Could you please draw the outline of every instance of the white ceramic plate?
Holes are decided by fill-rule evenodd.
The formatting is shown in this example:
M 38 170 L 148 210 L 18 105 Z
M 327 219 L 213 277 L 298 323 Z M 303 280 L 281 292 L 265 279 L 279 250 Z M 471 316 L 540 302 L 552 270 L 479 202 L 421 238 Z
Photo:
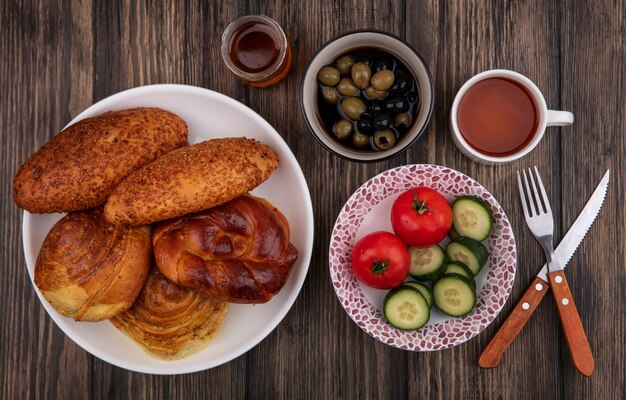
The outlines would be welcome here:
M 308 270 L 313 242 L 313 214 L 310 196 L 305 179 L 296 159 L 285 142 L 272 126 L 248 107 L 224 95 L 202 88 L 179 85 L 155 85 L 131 89 L 111 96 L 91 106 L 71 121 L 70 125 L 82 119 L 100 114 L 106 111 L 142 106 L 160 107 L 176 113 L 186 121 L 189 129 L 189 142 L 193 144 L 210 138 L 243 136 L 256 139 L 272 147 L 278 154 L 280 161 L 279 166 L 269 179 L 251 193 L 266 198 L 282 212 L 290 223 L 291 241 L 299 251 L 299 257 L 284 287 L 269 303 L 258 305 L 245 305 L 233 304 L 221 328 L 205 349 L 181 360 L 169 361 L 160 360 L 149 355 L 139 345 L 119 331 L 108 321 L 95 323 L 77 322 L 61 315 L 46 301 L 35 287 L 38 296 L 50 316 L 66 335 L 87 351 L 103 360 L 120 367 L 135 371 L 156 374 L 179 374 L 208 369 L 227 362 L 241 355 L 263 340 L 280 322 L 288 312 L 300 291 Z M 32 280 L 37 255 L 42 243 L 50 228 L 63 215 L 59 214 L 34 215 L 24 211 L 23 222 L 23 241 L 28 271 Z
M 346 203 L 339 215 L 332 233 L 329 254 L 330 275 L 337 295 L 346 312 L 359 327 L 376 339 L 391 346 L 406 350 L 421 351 L 441 350 L 461 344 L 475 336 L 490 324 L 501 310 L 511 291 L 516 271 L 516 245 L 511 226 L 502 208 L 491 194 L 476 181 L 457 171 L 436 165 L 408 165 L 386 171 L 373 178 L 360 187 Z M 360 238 L 374 231 L 382 230 L 393 232 L 390 220 L 391 207 L 396 198 L 405 191 L 418 186 L 432 187 L 451 201 L 460 195 L 476 195 L 486 201 L 493 211 L 495 219 L 494 228 L 488 239 L 484 242 L 490 253 L 487 263 L 476 277 L 477 305 L 471 313 L 461 318 L 448 317 L 433 307 L 430 320 L 425 327 L 412 331 L 399 330 L 386 323 L 382 310 L 383 299 L 387 291 L 370 288 L 360 283 L 351 270 L 351 255 L 353 247 Z

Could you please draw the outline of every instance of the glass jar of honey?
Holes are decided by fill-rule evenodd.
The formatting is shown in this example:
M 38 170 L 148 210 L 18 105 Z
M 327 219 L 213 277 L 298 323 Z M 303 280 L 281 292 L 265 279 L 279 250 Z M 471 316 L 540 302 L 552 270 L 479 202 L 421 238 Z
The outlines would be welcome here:
M 249 86 L 262 88 L 271 86 L 283 80 L 288 74 L 292 61 L 291 51 L 284 33 L 280 25 L 270 18 L 263 15 L 244 16 L 228 25 L 222 36 L 221 51 L 222 57 L 228 68 L 241 80 Z

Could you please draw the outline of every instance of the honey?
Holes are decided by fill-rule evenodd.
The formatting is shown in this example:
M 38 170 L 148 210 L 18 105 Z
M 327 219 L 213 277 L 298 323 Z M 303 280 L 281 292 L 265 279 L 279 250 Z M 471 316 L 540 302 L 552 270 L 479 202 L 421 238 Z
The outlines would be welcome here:
M 260 15 L 261 16 L 249 16 L 236 20 L 227 27 L 222 38 L 222 56 L 229 69 L 233 72 L 246 84 L 253 87 L 266 87 L 276 84 L 287 76 L 292 62 L 291 51 L 283 31 L 277 23 L 268 17 Z

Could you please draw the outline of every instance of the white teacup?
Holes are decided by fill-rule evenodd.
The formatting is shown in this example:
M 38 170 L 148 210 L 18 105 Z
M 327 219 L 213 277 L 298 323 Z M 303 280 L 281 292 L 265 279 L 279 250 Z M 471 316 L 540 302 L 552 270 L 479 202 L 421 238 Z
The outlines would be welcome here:
M 451 130 L 451 134 L 454 142 L 461 152 L 471 159 L 477 162 L 489 165 L 508 163 L 520 158 L 532 151 L 540 142 L 545 132 L 546 126 L 567 126 L 573 124 L 574 118 L 572 112 L 548 110 L 545 100 L 541 92 L 533 82 L 524 76 L 516 72 L 509 70 L 498 69 L 485 71 L 476 75 L 467 81 L 460 89 L 455 97 L 450 114 Z M 538 115 L 538 123 L 535 132 L 531 135 L 532 139 L 522 148 L 512 154 L 500 156 L 495 156 L 484 154 L 470 145 L 463 136 L 459 128 L 457 115 L 460 102 L 462 98 L 469 88 L 479 82 L 489 78 L 505 78 L 516 82 L 525 88 L 533 98 Z

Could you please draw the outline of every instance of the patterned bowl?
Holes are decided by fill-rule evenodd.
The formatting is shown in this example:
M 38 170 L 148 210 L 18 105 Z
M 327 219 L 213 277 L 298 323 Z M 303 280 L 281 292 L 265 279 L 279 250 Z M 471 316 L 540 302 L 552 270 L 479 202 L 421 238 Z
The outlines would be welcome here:
M 442 166 L 418 164 L 398 167 L 381 173 L 364 184 L 351 196 L 339 214 L 332 233 L 329 252 L 329 263 L 331 279 L 338 298 L 347 313 L 360 328 L 379 341 L 400 349 L 416 351 L 432 351 L 446 349 L 463 343 L 477 335 L 493 321 L 510 295 L 516 271 L 516 249 L 515 240 L 509 221 L 502 208 L 493 196 L 476 181 L 457 171 Z M 487 263 L 476 277 L 477 305 L 471 313 L 461 318 L 448 317 L 433 307 L 430 320 L 425 327 L 412 331 L 399 330 L 386 323 L 382 310 L 383 299 L 386 291 L 371 288 L 360 283 L 356 278 L 351 268 L 351 252 L 357 241 L 367 234 L 377 230 L 392 231 L 389 214 L 392 204 L 399 194 L 417 186 L 428 186 L 438 191 L 450 200 L 461 195 L 475 195 L 485 200 L 493 210 L 495 221 L 493 231 L 485 243 L 490 255 Z

